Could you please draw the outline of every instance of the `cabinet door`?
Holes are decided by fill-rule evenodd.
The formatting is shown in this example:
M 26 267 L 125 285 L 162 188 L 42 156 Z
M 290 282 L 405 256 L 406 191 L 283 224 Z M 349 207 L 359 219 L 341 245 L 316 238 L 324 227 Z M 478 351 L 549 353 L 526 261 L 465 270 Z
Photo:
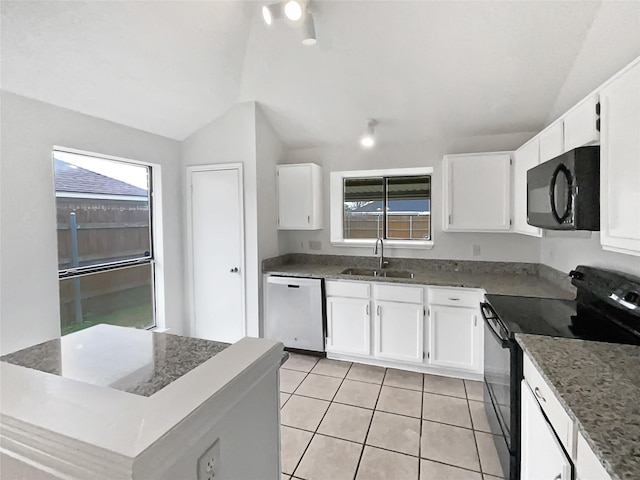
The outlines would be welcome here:
M 543 479 L 568 480 L 572 478 L 572 465 L 549 423 L 548 423 L 527 383 L 524 379 L 521 384 L 521 480 L 538 480 Z
M 601 243 L 604 249 L 636 255 L 640 254 L 640 62 L 635 65 L 602 89 L 600 93 L 602 134 L 601 139 Z
M 563 117 L 564 129 L 564 151 L 568 151 L 581 146 L 596 144 L 600 139 L 600 133 L 597 129 L 597 111 L 598 95 L 593 95 L 582 102 L 571 110 Z
M 376 311 L 375 320 L 375 331 L 374 336 L 375 356 L 404 362 L 423 363 L 424 309 L 423 304 L 411 304 L 392 302 L 379 301 L 374 303 Z
M 564 143 L 564 138 L 563 121 L 559 120 L 545 129 L 544 131 L 540 133 L 539 138 L 540 157 L 539 162 L 542 163 L 560 155 L 565 152 Z
M 444 161 L 446 198 L 445 203 L 444 230 L 451 231 L 510 231 L 510 153 L 490 153 L 486 154 L 454 155 L 446 156 Z
M 513 230 L 514 232 L 538 237 L 542 235 L 541 229 L 532 226 L 527 223 L 527 171 L 539 164 L 539 154 L 540 140 L 535 138 L 519 149 L 514 154 L 513 183 Z
M 335 297 L 327 297 L 327 323 L 328 333 L 326 350 L 340 353 L 364 355 L 370 355 L 370 300 Z
M 481 329 L 478 320 L 478 311 L 473 308 L 460 308 L 436 305 L 432 305 L 430 309 L 429 328 L 429 364 L 434 365 L 468 371 L 478 372 L 482 370 L 481 359 L 482 347 L 480 333 Z
M 297 164 L 295 165 L 281 165 L 277 167 L 278 203 L 278 228 L 293 230 L 316 230 L 322 228 L 322 170 L 320 166 L 313 164 Z

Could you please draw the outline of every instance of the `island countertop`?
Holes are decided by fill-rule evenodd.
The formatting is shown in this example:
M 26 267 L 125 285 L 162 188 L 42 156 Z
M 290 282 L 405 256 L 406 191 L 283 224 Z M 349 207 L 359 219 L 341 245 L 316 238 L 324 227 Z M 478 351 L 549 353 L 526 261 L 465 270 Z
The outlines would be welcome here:
M 414 273 L 414 278 L 395 278 L 349 275 L 341 273 L 348 268 L 375 268 L 377 259 L 370 257 L 351 257 L 345 256 L 293 254 L 266 260 L 263 264 L 263 272 L 273 275 L 348 280 L 458 287 L 483 289 L 488 293 L 492 294 L 555 298 L 572 300 L 576 296 L 567 275 L 540 264 L 503 262 L 488 262 L 391 258 L 389 269 L 407 270 Z
M 517 341 L 545 379 L 568 414 L 575 422 L 591 448 L 613 479 L 628 480 L 640 478 L 640 366 L 640 346 L 615 344 L 526 334 L 516 334 Z
M 80 457 L 88 464 L 98 466 L 107 461 L 115 468 L 126 469 L 137 458 L 199 411 L 203 404 L 218 406 L 212 410 L 222 415 L 237 398 L 238 390 L 250 386 L 265 372 L 278 368 L 282 355 L 282 343 L 272 340 L 246 337 L 233 344 L 227 344 L 109 325 L 101 325 L 4 356 L 0 362 L 2 385 L 0 393 L 0 416 L 4 442 L 16 448 L 27 439 L 36 443 L 46 437 L 52 455 L 61 461 Z M 93 350 L 92 354 L 83 354 L 86 349 Z M 121 344 L 112 349 L 114 341 Z

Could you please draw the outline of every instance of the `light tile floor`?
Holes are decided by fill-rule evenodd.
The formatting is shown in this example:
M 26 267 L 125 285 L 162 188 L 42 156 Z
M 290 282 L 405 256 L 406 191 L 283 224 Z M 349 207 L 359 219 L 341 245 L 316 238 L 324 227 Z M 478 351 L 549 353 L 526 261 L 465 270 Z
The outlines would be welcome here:
M 324 359 L 292 353 L 280 371 L 281 401 L 282 479 L 327 480 L 353 479 L 360 480 L 497 480 L 503 476 L 482 402 L 482 383 Z

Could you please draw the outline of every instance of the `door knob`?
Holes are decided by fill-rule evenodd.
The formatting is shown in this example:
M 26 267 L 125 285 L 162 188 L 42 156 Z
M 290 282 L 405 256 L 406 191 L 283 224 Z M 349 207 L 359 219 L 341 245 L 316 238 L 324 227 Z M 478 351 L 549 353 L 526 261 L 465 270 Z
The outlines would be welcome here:
M 233 268 L 229 271 L 232 273 L 236 273 L 240 270 L 236 267 Z

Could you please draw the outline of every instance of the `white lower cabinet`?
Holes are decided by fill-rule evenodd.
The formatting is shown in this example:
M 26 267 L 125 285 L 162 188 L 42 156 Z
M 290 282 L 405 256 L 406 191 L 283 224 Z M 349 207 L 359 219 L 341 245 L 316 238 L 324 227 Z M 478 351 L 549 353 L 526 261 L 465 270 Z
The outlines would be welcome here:
M 424 304 L 416 304 L 382 301 L 375 301 L 374 355 L 377 357 L 405 362 L 418 363 L 422 364 L 424 353 L 423 345 L 424 331 Z
M 483 342 L 484 330 L 479 308 L 484 292 L 479 289 L 448 287 L 430 287 L 413 284 L 353 281 L 327 280 L 325 284 L 327 321 L 326 350 L 329 358 L 367 362 L 377 365 L 421 371 L 427 373 L 456 376 L 472 379 L 481 379 L 483 371 Z
M 371 336 L 370 327 L 370 299 L 327 297 L 327 337 L 326 348 L 327 352 L 362 355 L 370 355 L 370 340 Z
M 556 436 L 552 427 L 547 421 L 534 395 L 524 379 L 521 385 L 521 471 L 520 480 L 538 480 L 542 479 L 559 480 L 572 480 L 572 464 Z
M 474 372 L 481 372 L 482 345 L 478 338 L 481 328 L 478 318 L 478 310 L 473 308 L 436 305 L 430 305 L 428 363 L 431 365 Z

